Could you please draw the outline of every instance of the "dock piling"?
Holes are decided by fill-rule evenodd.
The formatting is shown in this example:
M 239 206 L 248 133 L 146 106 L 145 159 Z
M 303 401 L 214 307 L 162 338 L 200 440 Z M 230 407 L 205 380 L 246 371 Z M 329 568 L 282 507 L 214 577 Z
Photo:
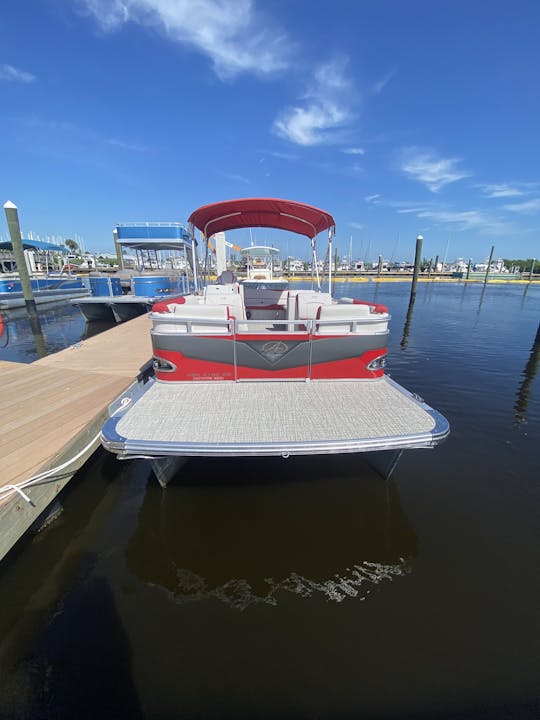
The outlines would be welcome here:
M 47 353 L 45 342 L 42 332 L 30 278 L 25 258 L 17 207 L 14 203 L 8 201 L 4 204 L 4 208 L 14 254 L 24 299 L 29 320 L 37 351 L 39 357 L 44 357 Z
M 36 305 L 24 253 L 17 206 L 8 200 L 4 205 L 5 213 L 18 272 L 24 297 L 29 315 L 32 314 L 37 315 Z
M 422 249 L 423 237 L 422 235 L 418 235 L 416 241 L 416 245 L 414 267 L 413 277 L 411 291 L 411 296 L 416 294 L 417 283 L 420 269 Z
M 406 349 L 409 335 L 415 301 L 419 270 L 420 270 L 423 236 L 417 235 L 416 244 L 413 278 L 411 288 L 411 292 L 403 334 L 401 344 L 402 349 Z
M 485 285 L 488 281 L 491 265 L 492 260 L 494 252 L 494 247 L 492 244 L 487 266 L 486 274 L 484 279 L 484 283 Z
M 118 243 L 118 230 L 115 228 L 113 231 L 113 240 L 117 258 L 117 262 L 120 270 L 124 270 L 124 262 L 123 258 L 122 249 Z

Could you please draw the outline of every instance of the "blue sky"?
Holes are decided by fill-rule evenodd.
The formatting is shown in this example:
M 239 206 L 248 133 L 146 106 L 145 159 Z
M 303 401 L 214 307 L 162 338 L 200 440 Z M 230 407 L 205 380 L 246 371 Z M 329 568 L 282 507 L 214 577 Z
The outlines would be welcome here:
M 0 19 L 0 199 L 18 204 L 23 231 L 46 236 L 80 237 L 87 250 L 112 250 L 112 229 L 117 221 L 186 221 L 191 211 L 202 204 L 236 197 L 263 196 L 291 198 L 319 206 L 335 215 L 340 255 L 347 254 L 351 236 L 354 256 L 375 260 L 380 252 L 387 260 L 412 260 L 417 233 L 424 235 L 424 255 L 485 259 L 494 244 L 496 257 L 540 257 L 540 2 L 536 0 L 377 0 L 259 0 L 6 0 Z M 304 239 L 290 238 L 281 248 L 299 256 L 307 255 Z M 249 244 L 244 231 L 228 236 L 240 244 Z M 258 229 L 257 243 L 279 238 Z M 0 234 L 7 238 L 7 225 L 2 217 Z

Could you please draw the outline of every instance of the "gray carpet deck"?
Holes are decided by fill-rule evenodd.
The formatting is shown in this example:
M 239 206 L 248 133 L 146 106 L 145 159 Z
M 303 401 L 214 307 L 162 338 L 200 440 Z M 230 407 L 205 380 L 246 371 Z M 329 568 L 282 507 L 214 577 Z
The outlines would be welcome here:
M 384 378 L 376 381 L 305 382 L 185 383 L 154 383 L 117 423 L 117 432 L 128 441 L 168 442 L 217 444 L 224 443 L 284 443 L 365 439 L 430 433 L 435 428 L 435 418 L 423 407 Z

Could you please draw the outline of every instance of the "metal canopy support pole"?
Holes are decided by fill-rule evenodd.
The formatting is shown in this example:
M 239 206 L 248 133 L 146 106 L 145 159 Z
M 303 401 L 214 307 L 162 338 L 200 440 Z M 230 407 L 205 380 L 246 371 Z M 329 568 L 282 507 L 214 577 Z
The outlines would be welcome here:
M 332 288 L 331 284 L 332 280 L 332 230 L 330 227 L 328 235 L 328 254 L 329 270 L 328 289 L 329 294 L 332 292 Z
M 196 243 L 195 239 L 193 225 L 191 228 L 191 242 L 192 264 L 192 268 L 194 279 L 194 289 L 196 293 L 199 289 L 198 284 L 198 276 L 197 267 L 198 259 L 196 249 Z
M 320 280 L 316 250 L 316 241 L 313 237 L 311 241 L 312 253 L 312 279 L 313 277 L 313 269 L 315 270 L 315 274 L 317 283 L 317 289 L 321 291 Z

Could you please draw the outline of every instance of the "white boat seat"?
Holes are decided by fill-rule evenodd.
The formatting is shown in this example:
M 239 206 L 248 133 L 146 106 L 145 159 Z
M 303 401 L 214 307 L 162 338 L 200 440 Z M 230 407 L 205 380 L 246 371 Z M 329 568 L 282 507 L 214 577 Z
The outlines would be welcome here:
M 326 324 L 317 324 L 316 332 L 323 334 L 345 334 L 353 332 L 352 329 L 351 321 L 358 320 L 355 332 L 357 334 L 371 334 L 377 332 L 385 332 L 387 329 L 389 314 L 376 314 L 372 313 L 369 305 L 351 304 L 344 305 L 338 304 L 322 305 L 317 319 L 333 322 Z M 368 321 L 363 324 L 362 321 Z
M 323 305 L 327 305 L 332 303 L 331 294 L 314 291 L 298 291 L 296 295 L 296 319 L 316 319 L 319 308 Z
M 175 302 L 167 303 L 162 303 L 167 305 L 169 309 L 168 312 L 172 313 L 176 313 L 176 308 L 182 308 L 187 306 L 191 308 L 202 304 L 202 297 L 194 296 L 187 296 L 184 300 L 186 301 L 182 303 L 173 303 Z
M 234 317 L 238 320 L 246 320 L 246 314 L 243 299 L 239 292 L 237 291 L 232 293 L 226 292 L 221 294 L 215 293 L 210 294 L 205 297 L 205 306 L 210 308 L 226 306 L 229 310 L 229 317 Z
M 227 305 L 202 305 L 178 304 L 173 306 L 172 311 L 175 318 L 175 322 L 164 322 L 155 318 L 153 331 L 160 333 L 176 334 L 188 332 L 188 322 L 191 322 L 191 332 L 205 334 L 225 334 L 229 332 L 229 314 Z M 221 321 L 215 324 L 213 323 L 204 323 L 205 319 Z M 180 317 L 180 321 L 176 320 Z

